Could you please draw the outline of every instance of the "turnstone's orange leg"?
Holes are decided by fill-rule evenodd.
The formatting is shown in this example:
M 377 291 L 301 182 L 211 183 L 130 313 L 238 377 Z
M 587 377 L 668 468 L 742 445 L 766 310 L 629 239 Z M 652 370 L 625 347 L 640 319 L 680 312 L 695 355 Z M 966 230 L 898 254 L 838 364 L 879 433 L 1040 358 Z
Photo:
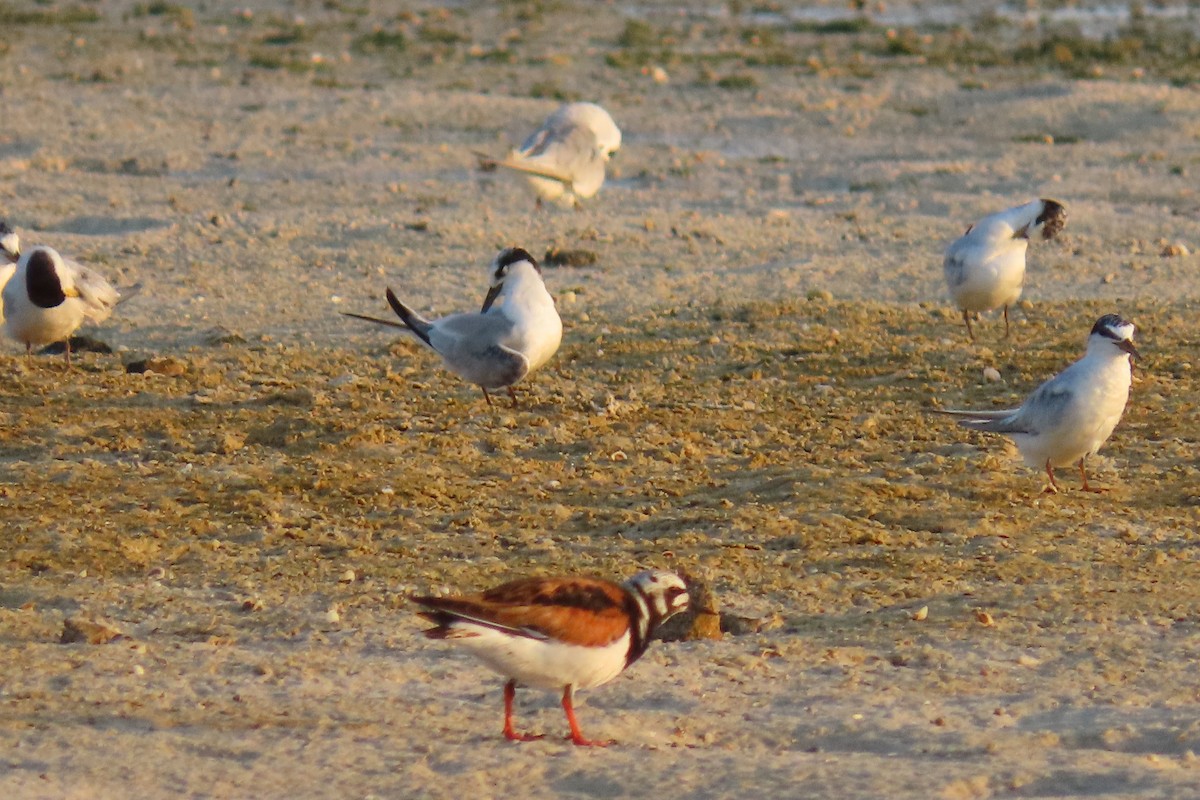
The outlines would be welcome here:
M 1057 494 L 1059 489 L 1054 476 L 1053 468 L 1049 459 L 1048 459 L 1045 466 L 1045 470 L 1048 476 L 1050 483 L 1043 492 Z
M 504 688 L 505 715 L 503 732 L 505 737 L 512 741 L 534 741 L 543 738 L 543 735 L 529 734 L 520 734 L 515 731 L 513 725 L 513 707 L 515 695 L 516 680 L 510 680 Z
M 1096 493 L 1102 493 L 1106 491 L 1106 489 L 1089 485 L 1084 466 L 1084 460 L 1082 457 L 1078 463 L 1079 469 L 1082 479 L 1082 488 L 1084 491 Z
M 566 715 L 571 731 L 570 739 L 576 746 L 594 746 L 605 747 L 616 742 L 612 740 L 587 740 L 583 735 L 573 709 L 573 687 L 569 685 L 564 688 L 562 699 L 562 706 Z

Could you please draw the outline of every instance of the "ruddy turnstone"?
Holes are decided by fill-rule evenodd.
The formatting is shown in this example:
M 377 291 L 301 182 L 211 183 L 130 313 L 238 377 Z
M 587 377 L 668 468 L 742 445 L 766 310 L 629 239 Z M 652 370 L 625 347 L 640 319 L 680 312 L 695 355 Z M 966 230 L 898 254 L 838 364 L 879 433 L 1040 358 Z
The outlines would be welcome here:
M 1064 205 L 1051 199 L 1039 199 L 986 217 L 966 230 L 964 235 L 950 245 L 944 257 L 944 272 L 949 292 L 961 312 L 971 340 L 975 340 L 970 318 L 973 313 L 1003 307 L 1006 338 L 1009 334 L 1009 306 L 1015 303 L 1022 293 L 1026 264 L 1026 252 L 1029 240 L 1040 233 L 1043 239 L 1051 239 L 1065 226 L 1067 217 Z
M 573 709 L 574 690 L 598 686 L 614 679 L 645 652 L 651 635 L 662 622 L 686 608 L 689 600 L 684 581 L 674 573 L 654 570 L 640 572 L 622 584 L 595 578 L 577 577 L 517 579 L 477 594 L 448 597 L 414 596 L 412 600 L 424 608 L 419 614 L 436 625 L 424 632 L 428 638 L 452 640 L 471 651 L 493 670 L 509 678 L 504 688 L 504 737 L 516 741 L 530 741 L 542 736 L 516 733 L 513 724 L 513 703 L 517 684 L 562 692 L 562 705 L 571 731 L 570 740 L 580 746 L 611 744 L 584 738 Z
M 1135 326 L 1114 313 L 1099 318 L 1091 330 L 1085 356 L 1041 385 L 1017 409 L 988 411 L 946 410 L 939 412 L 958 417 L 960 425 L 976 430 L 1005 434 L 1012 437 L 1027 466 L 1046 470 L 1050 483 L 1046 491 L 1058 491 L 1053 469 L 1077 462 L 1085 491 L 1103 491 L 1089 485 L 1085 469 L 1085 459 L 1096 452 L 1107 441 L 1121 418 L 1127 402 L 1131 383 L 1131 357 L 1140 357 L 1133 341 Z

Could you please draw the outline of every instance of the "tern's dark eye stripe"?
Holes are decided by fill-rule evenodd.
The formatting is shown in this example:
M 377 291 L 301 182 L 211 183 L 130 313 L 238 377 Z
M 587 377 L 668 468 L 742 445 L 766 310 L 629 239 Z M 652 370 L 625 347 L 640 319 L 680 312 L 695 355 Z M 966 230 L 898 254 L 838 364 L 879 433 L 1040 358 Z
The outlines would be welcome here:
M 1095 324 L 1091 333 L 1098 334 L 1116 341 L 1120 341 L 1126 338 L 1116 331 L 1120 329 L 1131 326 L 1131 324 L 1116 314 L 1108 314 L 1100 318 Z
M 522 261 L 528 261 L 536 266 L 536 262 L 528 252 L 521 248 L 508 248 L 500 258 L 497 265 L 498 269 L 505 268 L 515 263 Z

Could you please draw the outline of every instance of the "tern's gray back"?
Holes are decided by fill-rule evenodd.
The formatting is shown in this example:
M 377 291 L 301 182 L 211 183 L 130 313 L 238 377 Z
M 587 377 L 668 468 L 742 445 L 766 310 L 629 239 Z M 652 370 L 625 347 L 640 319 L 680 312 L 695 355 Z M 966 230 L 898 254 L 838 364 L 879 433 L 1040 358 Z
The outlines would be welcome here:
M 510 386 L 528 374 L 529 366 L 527 358 L 505 345 L 514 331 L 514 323 L 502 314 L 482 314 L 473 313 L 454 315 L 438 320 L 431 332 L 431 344 L 442 357 L 448 368 L 468 381 L 489 389 Z
M 1062 422 L 1075 395 L 1071 385 L 1070 375 L 1071 367 L 1039 386 L 1013 414 L 1002 419 L 985 421 L 973 426 L 977 430 L 1011 434 L 1020 433 L 1035 436 L 1055 428 Z
M 520 151 L 523 157 L 536 160 L 578 179 L 589 170 L 604 170 L 604 164 L 594 135 L 586 126 L 570 125 L 547 130 L 543 128 L 526 140 Z

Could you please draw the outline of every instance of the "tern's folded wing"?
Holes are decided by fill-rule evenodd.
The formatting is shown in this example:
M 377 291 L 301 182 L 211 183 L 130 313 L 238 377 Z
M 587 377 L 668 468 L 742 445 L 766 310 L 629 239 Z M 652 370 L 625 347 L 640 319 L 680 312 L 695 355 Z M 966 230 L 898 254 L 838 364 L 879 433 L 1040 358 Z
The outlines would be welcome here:
M 121 296 L 107 280 L 96 272 L 76 262 L 67 260 L 66 265 L 75 272 L 74 283 L 87 309 L 86 314 L 93 322 L 100 322 L 108 318 Z

